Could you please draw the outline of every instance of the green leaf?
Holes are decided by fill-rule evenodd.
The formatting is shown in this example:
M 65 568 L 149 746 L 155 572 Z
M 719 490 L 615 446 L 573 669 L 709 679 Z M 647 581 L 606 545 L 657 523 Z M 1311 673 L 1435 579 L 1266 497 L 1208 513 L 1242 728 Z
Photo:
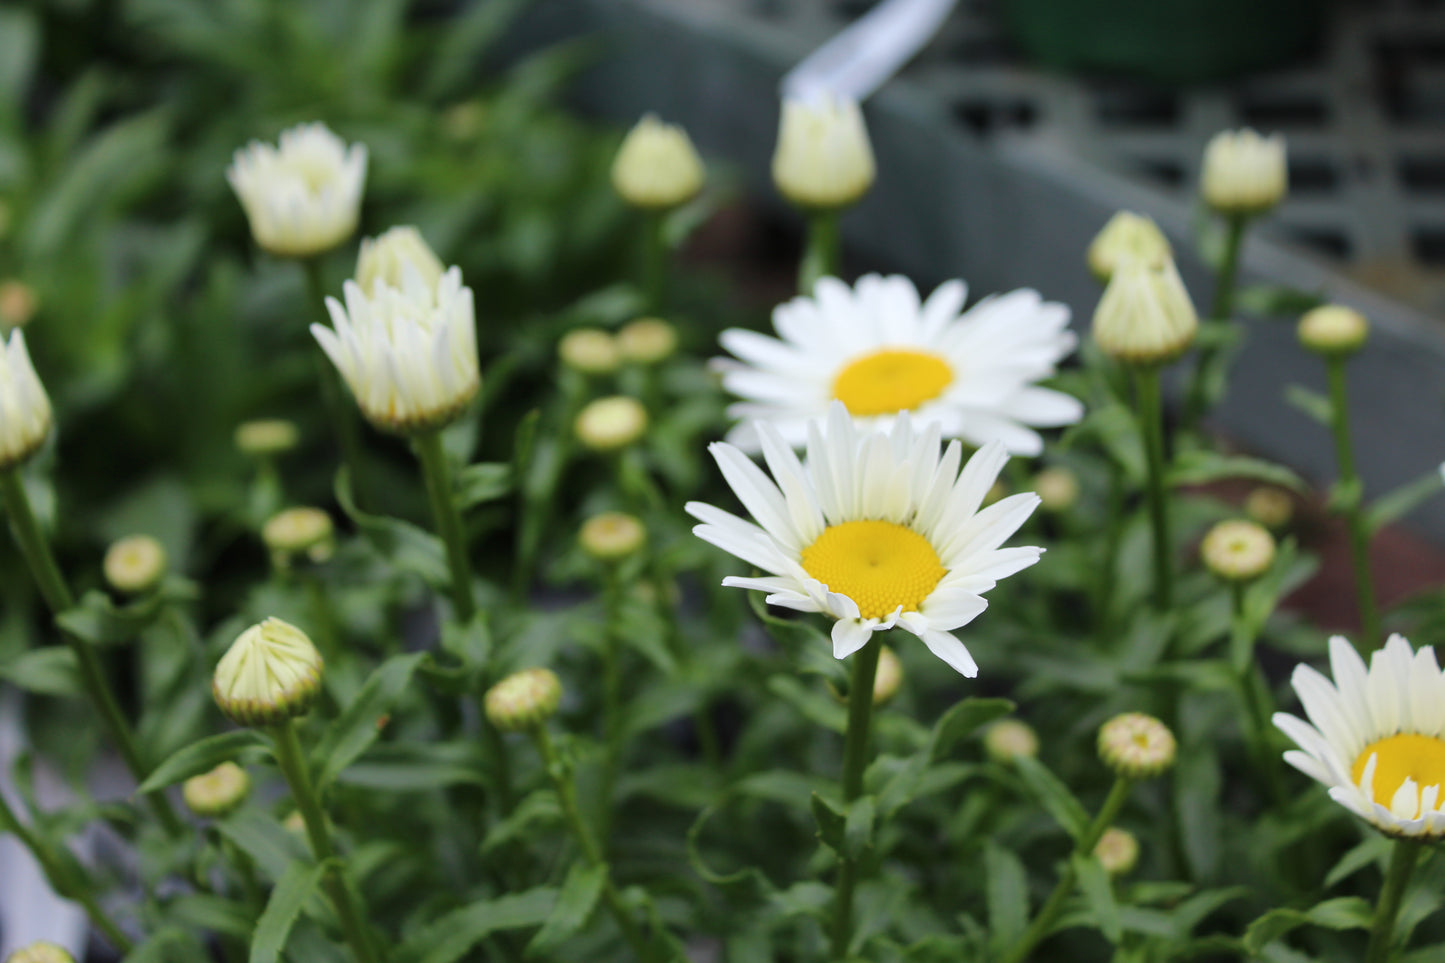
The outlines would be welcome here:
M 1204 450 L 1180 452 L 1166 472 L 1166 481 L 1171 486 L 1200 485 L 1224 479 L 1244 478 L 1267 482 L 1299 492 L 1305 491 L 1305 484 L 1296 473 L 1283 466 L 1259 459 L 1242 456 L 1227 456 Z
M 847 817 L 818 793 L 814 792 L 810 799 L 810 807 L 818 826 L 818 838 L 825 844 L 837 852 L 842 853 Z
M 766 684 L 769 691 L 789 704 L 811 722 L 841 734 L 846 731 L 847 719 L 846 708 L 835 699 L 806 686 L 790 673 L 779 673 L 769 678 Z
M 857 859 L 872 845 L 873 832 L 877 809 L 874 797 L 866 794 L 849 804 L 843 841 L 843 852 L 848 858 Z
M 1410 513 L 1445 489 L 1445 477 L 1437 470 L 1408 483 L 1381 497 L 1368 508 L 1365 515 L 1367 529 L 1372 533 Z
M 297 862 L 306 858 L 305 846 L 298 835 L 287 831 L 277 819 L 265 813 L 258 807 L 247 807 L 214 824 L 217 831 L 241 851 L 248 854 L 267 877 L 273 881 L 278 880 Z
M 443 650 L 457 657 L 468 670 L 475 673 L 486 667 L 490 661 L 493 645 L 493 641 L 485 611 L 478 611 L 465 625 L 449 620 L 442 626 L 440 645 Z
M 250 948 L 249 963 L 276 963 L 303 905 L 319 885 L 324 874 L 332 868 L 329 862 L 312 865 L 296 862 L 284 873 L 273 890 L 261 915 L 257 921 Z
M 494 932 L 540 925 L 550 916 L 558 899 L 558 891 L 551 887 L 539 887 L 525 891 L 478 901 L 444 915 L 405 941 L 397 950 L 395 958 L 406 963 L 453 963 L 470 952 L 475 945 Z
M 346 514 L 377 550 L 399 568 L 418 575 L 434 587 L 444 588 L 450 585 L 450 576 L 443 545 L 437 537 L 410 523 L 390 517 L 366 514 L 356 506 L 347 469 L 343 466 L 337 473 L 334 487 L 336 499 Z
M 205 738 L 180 749 L 158 766 L 137 789 L 141 793 L 149 793 L 175 784 L 191 777 L 208 772 L 223 762 L 234 760 L 243 750 L 265 744 L 255 731 L 247 729 L 234 731 Z
M 1324 901 L 1305 911 L 1286 908 L 1271 910 L 1252 922 L 1245 933 L 1243 941 L 1245 949 L 1252 954 L 1258 954 L 1269 944 L 1301 926 L 1312 925 L 1332 930 L 1369 929 L 1372 919 L 1371 906 L 1359 897 L 1343 897 Z
M 602 891 L 607 877 L 606 864 L 588 865 L 580 861 L 573 864 L 564 881 L 554 906 L 543 926 L 528 944 L 527 955 L 538 955 L 550 952 L 581 929 L 591 914 Z
M 209 951 L 191 933 L 178 926 L 164 926 L 150 934 L 123 958 L 122 963 L 175 963 L 179 960 L 205 960 Z
M 1071 858 L 1080 888 L 1099 928 L 1110 941 L 1116 944 L 1122 940 L 1122 924 L 1110 877 L 1098 858 L 1091 854 L 1074 853 Z
M 1291 384 L 1285 387 L 1285 402 L 1327 427 L 1333 424 L 1333 405 L 1328 397 L 1297 384 Z
M 1263 317 L 1284 317 L 1292 320 L 1322 304 L 1324 300 L 1320 295 L 1280 285 L 1259 284 L 1242 287 L 1236 291 L 1235 303 L 1242 312 Z
M 12 7 L 0 9 L 0 116 L 7 107 L 18 115 L 25 105 L 25 97 L 40 47 L 40 32 L 38 20 L 33 12 Z
M 253 912 L 245 903 L 207 894 L 193 893 L 178 897 L 166 905 L 166 918 L 187 923 L 199 929 L 229 935 L 248 942 L 255 924 Z
M 481 855 L 486 856 L 494 852 L 497 848 L 514 839 L 525 837 L 529 828 L 535 824 L 556 824 L 562 822 L 562 809 L 555 793 L 549 789 L 540 789 L 530 793 L 503 819 L 494 823 L 488 831 L 481 846 Z
M 973 734 L 979 728 L 1003 716 L 1010 714 L 1015 708 L 1015 704 L 1008 699 L 975 697 L 962 700 L 946 711 L 934 726 L 931 734 L 929 752 L 930 761 L 935 762 L 946 756 L 957 743 Z
M 99 646 L 123 644 L 135 639 L 142 631 L 154 623 L 167 608 L 167 599 L 157 593 L 130 605 L 118 608 L 104 592 L 93 590 L 86 593 L 77 606 L 57 614 L 56 621 L 61 627 L 90 644 Z
M 82 690 L 75 654 L 66 646 L 57 645 L 38 648 L 25 651 L 0 666 L 0 678 L 20 688 L 37 694 L 55 696 L 77 696 Z
M 985 843 L 984 856 L 990 946 L 997 950 L 1013 945 L 1024 932 L 1029 913 L 1029 901 L 1026 871 L 1017 855 L 990 840 Z
M 1071 837 L 1078 841 L 1088 829 L 1090 820 L 1087 811 L 1067 787 L 1036 758 L 1021 756 L 1013 759 L 1013 765 L 1029 793 Z
M 1326 875 L 1324 885 L 1326 889 L 1333 887 L 1359 870 L 1371 864 L 1376 864 L 1384 871 L 1391 849 L 1392 844 L 1387 838 L 1371 833 L 1358 844 L 1343 855 Z
M 513 469 L 509 463 L 476 463 L 468 466 L 459 473 L 455 497 L 459 511 L 465 511 L 475 506 L 503 498 L 511 494 L 513 486 Z
M 318 770 L 317 784 L 319 789 L 323 789 L 365 752 L 379 737 L 378 725 L 407 687 L 419 663 L 426 657 L 426 653 L 410 653 L 391 657 L 374 671 L 355 698 L 331 725 L 318 743 L 312 755 L 313 767 Z
M 337 775 L 336 781 L 343 784 L 398 792 L 431 791 L 450 786 L 465 785 L 486 786 L 488 774 L 482 760 L 479 746 L 468 743 L 436 743 L 399 741 L 375 746 L 363 760 L 354 763 Z
M 826 921 L 835 896 L 831 887 L 815 881 L 806 881 L 795 884 L 787 889 L 773 894 L 770 901 L 780 912 L 784 919 L 797 916 L 803 916 Z M 770 955 L 767 960 L 772 961 Z
M 1222 775 L 1219 761 L 1211 745 L 1201 744 L 1181 749 L 1173 775 L 1175 812 L 1186 861 L 1195 880 L 1212 881 L 1219 870 L 1223 833 L 1220 796 L 1222 788 Z

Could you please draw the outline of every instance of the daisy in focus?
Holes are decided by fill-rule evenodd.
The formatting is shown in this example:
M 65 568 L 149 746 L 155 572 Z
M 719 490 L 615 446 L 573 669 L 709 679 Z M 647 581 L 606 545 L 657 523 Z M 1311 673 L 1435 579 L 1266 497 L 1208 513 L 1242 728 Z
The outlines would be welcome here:
M 807 463 L 801 462 L 778 427 L 762 422 L 754 426 L 771 478 L 734 445 L 718 442 L 709 447 L 726 480 L 754 520 L 749 521 L 705 503 L 690 502 L 685 510 L 701 522 L 693 533 L 769 574 L 763 577 L 729 576 L 723 585 L 767 592 L 767 604 L 831 616 L 834 656 L 841 659 L 863 648 L 873 633 L 899 627 L 919 637 L 933 653 L 968 678 L 977 675 L 977 663 L 953 632 L 981 614 L 988 605 L 981 596 L 1001 579 L 1035 563 L 1043 551 L 1037 547 L 1000 548 L 1039 505 L 1038 495 L 1023 492 L 979 509 L 1008 457 L 1003 444 L 992 441 L 963 464 L 961 443 L 954 441 L 940 454 L 940 427 L 937 421 L 917 430 L 906 412 L 885 432 L 854 424 L 842 402 L 829 407 L 826 424 L 817 419 L 806 426 Z
M 1445 837 L 1445 799 L 1440 798 L 1445 779 L 1445 680 L 1431 645 L 1414 651 L 1408 641 L 1397 634 L 1372 655 L 1369 669 L 1350 643 L 1340 635 L 1331 638 L 1329 645 L 1333 682 L 1307 664 L 1296 667 L 1291 682 L 1308 716 L 1309 723 L 1287 713 L 1275 713 L 1273 722 L 1301 748 L 1284 753 L 1284 760 L 1329 788 L 1330 797 L 1386 834 L 1398 837 Z
M 832 276 L 819 279 L 812 298 L 798 297 L 774 309 L 773 320 L 779 339 L 743 329 L 725 330 L 719 341 L 736 359 L 716 359 L 726 389 L 743 400 L 730 405 L 729 416 L 743 421 L 730 432 L 727 441 L 756 452 L 760 443 L 748 420 L 771 422 L 787 442 L 798 448 L 806 441 L 808 420 L 824 417 L 835 400 L 864 426 L 887 429 L 902 412 L 909 412 L 917 425 L 937 424 L 944 438 L 958 438 L 977 446 L 998 440 L 1011 454 L 1038 455 L 1043 443 L 1034 428 L 1069 425 L 1081 419 L 1084 407 L 1075 397 L 1033 384 L 1055 373 L 1057 363 L 1073 350 L 1077 339 L 1068 331 L 1069 311 L 1063 304 L 1044 302 L 1034 290 L 1019 290 L 986 299 L 963 313 L 967 287 L 958 279 L 943 284 L 923 302 L 912 282 L 901 276 L 866 275 L 852 288 Z

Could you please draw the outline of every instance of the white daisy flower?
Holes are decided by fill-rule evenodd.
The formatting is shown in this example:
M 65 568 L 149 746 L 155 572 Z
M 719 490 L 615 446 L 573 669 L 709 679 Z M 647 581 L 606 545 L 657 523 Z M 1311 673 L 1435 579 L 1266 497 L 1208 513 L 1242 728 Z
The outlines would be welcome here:
M 914 284 L 903 276 L 866 275 L 852 288 L 832 276 L 819 279 L 812 298 L 798 297 L 774 309 L 773 322 L 780 339 L 741 329 L 725 330 L 719 342 L 739 360 L 717 359 L 726 389 L 743 399 L 729 407 L 732 418 L 767 420 L 795 447 L 806 441 L 808 420 L 823 417 L 832 401 L 841 401 L 853 417 L 870 428 L 887 428 L 901 412 L 910 412 L 916 424 L 938 424 L 944 438 L 959 438 L 977 446 L 997 440 L 1013 454 L 1038 455 L 1043 443 L 1033 428 L 1067 425 L 1080 420 L 1084 407 L 1072 396 L 1032 384 L 1054 373 L 1058 362 L 1073 350 L 1077 338 L 1068 331 L 1069 309 L 1024 289 L 989 298 L 962 313 L 967 287 L 958 279 L 943 284 L 922 304 Z M 728 434 L 728 441 L 756 452 L 759 440 L 745 420 Z
M 334 248 L 355 233 L 367 167 L 367 148 L 359 144 L 348 145 L 321 123 L 301 124 L 281 133 L 278 146 L 252 141 L 245 149 L 236 151 L 226 176 L 245 209 L 256 244 L 280 257 L 308 257 Z
M 760 422 L 755 429 L 771 478 L 736 447 L 722 442 L 709 446 L 727 481 L 756 524 L 705 503 L 690 502 L 685 509 L 701 522 L 693 533 L 769 574 L 764 577 L 727 577 L 723 585 L 767 592 L 768 604 L 832 616 L 834 655 L 841 660 L 866 645 L 872 633 L 898 627 L 920 637 L 930 650 L 966 677 L 977 675 L 977 664 L 953 632 L 981 614 L 988 604 L 981 596 L 1001 579 L 1037 562 L 1043 549 L 1035 547 L 1000 548 L 1037 507 L 1040 498 L 1031 492 L 1010 496 L 980 511 L 983 500 L 1008 457 L 1002 443 L 990 442 L 962 467 L 962 445 L 954 440 L 940 456 L 940 428 L 936 421 L 918 432 L 905 411 L 887 433 L 855 426 L 842 402 L 831 405 L 826 424 L 817 420 L 807 426 L 807 463 L 802 463 L 776 427 Z
M 1445 782 L 1445 680 L 1431 645 L 1413 651 L 1409 642 L 1398 634 L 1391 637 L 1384 648 L 1373 653 L 1369 669 L 1345 637 L 1331 637 L 1329 645 L 1333 682 L 1311 667 L 1299 665 L 1291 680 L 1311 723 L 1286 713 L 1276 713 L 1272 721 L 1301 748 L 1284 753 L 1284 760 L 1328 787 L 1330 797 L 1388 835 L 1400 837 L 1445 837 L 1445 799 L 1440 798 Z

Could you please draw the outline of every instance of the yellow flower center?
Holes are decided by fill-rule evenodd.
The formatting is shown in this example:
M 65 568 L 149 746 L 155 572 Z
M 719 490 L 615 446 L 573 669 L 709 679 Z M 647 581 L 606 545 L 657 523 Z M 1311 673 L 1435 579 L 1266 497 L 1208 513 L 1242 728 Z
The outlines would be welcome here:
M 953 371 L 943 359 L 933 354 L 908 350 L 884 349 L 850 362 L 836 376 L 833 385 L 833 396 L 844 403 L 851 415 L 856 417 L 889 414 L 915 409 L 940 395 L 953 382 Z
M 916 611 L 947 571 L 927 539 L 906 527 L 885 521 L 852 521 L 828 527 L 801 555 L 801 564 L 809 575 L 826 585 L 831 591 L 854 599 L 863 618 L 883 618 L 902 606 L 903 612 Z
M 1407 778 L 1413 779 L 1420 790 L 1436 785 L 1445 785 L 1445 741 L 1435 737 L 1406 733 L 1388 737 L 1366 746 L 1356 759 L 1352 768 L 1352 779 L 1357 785 L 1372 754 L 1379 754 L 1373 780 L 1373 801 L 1389 808 L 1395 794 Z

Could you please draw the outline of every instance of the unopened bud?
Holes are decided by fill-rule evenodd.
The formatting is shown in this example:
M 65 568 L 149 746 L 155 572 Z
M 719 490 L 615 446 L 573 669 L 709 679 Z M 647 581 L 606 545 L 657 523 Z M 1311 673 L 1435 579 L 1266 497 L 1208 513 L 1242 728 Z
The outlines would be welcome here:
M 1297 329 L 1298 340 L 1308 350 L 1327 357 L 1344 357 L 1354 353 L 1364 345 L 1369 333 L 1369 322 L 1360 312 L 1342 305 L 1328 304 L 1313 309 L 1302 316 Z
M 1294 503 L 1290 496 L 1282 489 L 1261 486 L 1252 490 L 1247 497 L 1244 504 L 1245 512 L 1255 521 L 1269 529 L 1278 531 L 1288 525 L 1294 514 Z
M 576 437 L 587 447 L 597 451 L 614 451 L 630 445 L 642 437 L 648 425 L 648 417 L 645 408 L 635 399 L 625 396 L 613 396 L 592 401 L 581 411 L 575 422 Z
M 143 534 L 124 537 L 110 546 L 103 561 L 103 571 L 107 581 L 116 591 L 127 594 L 140 594 L 156 586 L 166 572 L 167 558 L 165 550 L 155 538 Z
M 627 203 L 643 209 L 666 210 L 688 202 L 700 191 L 704 181 L 703 165 L 685 131 L 679 126 L 662 123 L 654 114 L 646 114 L 625 138 L 614 161 L 611 173 L 614 189 Z
M 593 558 L 602 561 L 616 561 L 634 554 L 642 548 L 646 540 L 646 530 L 639 519 L 629 514 L 618 512 L 607 512 L 592 517 L 586 520 L 580 530 L 579 542 L 584 551 Z
M 43 941 L 37 941 L 17 949 L 6 958 L 6 963 L 75 963 L 74 957 L 64 948 L 54 943 Z
M 995 723 L 986 730 L 984 736 L 984 745 L 986 756 L 995 762 L 1006 763 L 1020 757 L 1034 758 L 1038 753 L 1039 743 L 1037 735 L 1031 726 L 1019 720 L 1013 719 L 1006 719 Z
M 1140 713 L 1126 713 L 1113 717 L 1101 727 L 1098 737 L 1098 750 L 1101 758 L 1116 774 L 1131 779 L 1143 779 L 1162 773 L 1173 764 L 1176 754 L 1176 741 L 1171 731 L 1159 719 Z
M 622 355 L 626 360 L 643 365 L 657 364 L 671 356 L 677 348 L 677 338 L 676 329 L 666 321 L 656 318 L 640 318 L 625 325 L 618 333 L 616 340 Z
M 262 529 L 262 539 L 279 564 L 284 567 L 293 556 L 304 553 L 311 561 L 319 563 L 328 560 L 334 551 L 334 527 L 330 515 L 322 509 L 306 506 L 285 509 L 267 520 Z
M 213 679 L 213 695 L 222 712 L 238 725 L 256 727 L 274 725 L 305 714 L 319 693 L 324 661 L 308 636 L 298 628 L 282 620 L 272 617 L 247 629 L 240 635 L 217 665 Z
M 1201 542 L 1200 553 L 1206 567 L 1216 576 L 1226 581 L 1245 582 L 1259 578 L 1269 570 L 1275 558 L 1275 540 L 1268 530 L 1256 522 L 1236 519 L 1221 522 L 1212 527 Z
M 1093 853 L 1110 876 L 1120 876 L 1128 874 L 1137 864 L 1139 853 L 1139 845 L 1135 836 L 1126 830 L 1110 826 L 1102 835 L 1095 847 Z
M 1245 215 L 1258 214 L 1278 204 L 1287 192 L 1287 171 L 1285 141 L 1279 133 L 1264 138 L 1250 128 L 1237 131 L 1224 131 L 1215 135 L 1206 147 L 1201 174 L 1201 190 L 1206 203 L 1219 213 Z
M 238 809 L 250 794 L 251 781 L 245 770 L 233 762 L 227 761 L 220 764 L 210 771 L 186 780 L 182 788 L 183 799 L 187 807 L 198 816 L 209 818 L 220 818 Z
M 293 422 L 283 419 L 261 419 L 244 422 L 236 428 L 234 439 L 237 450 L 246 455 L 259 458 L 273 457 L 296 448 L 299 438 L 297 427 Z
M 1045 512 L 1058 513 L 1066 512 L 1074 506 L 1078 499 L 1080 488 L 1077 476 L 1069 469 L 1055 466 L 1043 469 L 1034 477 L 1032 486 L 1040 499 L 1040 506 Z
M 1174 264 L 1171 259 L 1161 267 L 1152 267 L 1140 261 L 1127 261 L 1117 267 L 1094 313 L 1092 327 L 1093 338 L 1104 353 L 1118 360 L 1135 365 L 1157 365 L 1174 360 L 1193 343 L 1198 327 L 1197 314 Z
M 550 670 L 543 668 L 533 668 L 510 675 L 489 689 L 484 698 L 486 716 L 491 723 L 502 731 L 519 731 L 533 729 L 545 723 L 557 710 L 561 697 L 561 685 L 557 676 Z
M 47 394 L 32 365 L 25 342 L 23 331 L 13 328 L 6 340 L 0 332 L 0 472 L 13 468 L 25 462 L 37 452 L 48 437 L 52 427 L 52 411 Z
M 873 701 L 875 706 L 884 705 L 896 695 L 904 679 L 904 670 L 900 659 L 892 649 L 883 645 L 879 652 L 879 657 L 874 680 Z
M 778 142 L 772 162 L 773 179 L 780 193 L 791 202 L 806 209 L 834 210 L 850 206 L 859 200 L 872 185 L 876 172 L 874 157 L 862 113 L 856 101 L 824 93 L 812 99 L 787 99 L 782 105 Z
M 590 328 L 575 330 L 565 335 L 558 344 L 558 354 L 564 365 L 584 374 L 593 375 L 603 375 L 615 372 L 621 363 L 620 350 L 616 339 L 606 331 Z
M 382 284 L 401 291 L 422 290 L 434 294 L 445 270 L 444 266 L 414 226 L 399 226 L 392 228 L 375 238 L 362 239 L 355 275 L 356 282 L 367 296 L 372 296 L 377 284 Z
M 12 328 L 21 327 L 29 323 L 38 309 L 39 301 L 33 288 L 21 281 L 13 279 L 0 281 L 0 328 Z
M 296 836 L 305 837 L 307 830 L 304 817 L 300 810 L 292 810 L 285 818 L 282 822 L 282 828 L 286 831 Z
M 1126 260 L 1139 260 L 1150 266 L 1161 267 L 1165 261 L 1172 259 L 1172 250 L 1168 241 L 1152 219 L 1126 211 L 1118 211 L 1090 243 L 1087 253 L 1088 266 L 1098 280 L 1105 283 L 1109 281 L 1119 264 Z

